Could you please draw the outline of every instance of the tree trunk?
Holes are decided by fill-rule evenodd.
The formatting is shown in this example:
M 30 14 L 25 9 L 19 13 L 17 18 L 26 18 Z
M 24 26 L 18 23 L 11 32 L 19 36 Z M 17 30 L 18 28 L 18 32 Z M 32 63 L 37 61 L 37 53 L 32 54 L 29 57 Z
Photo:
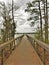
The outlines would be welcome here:
M 46 13 L 45 24 L 45 42 L 48 43 L 48 13 L 47 4 L 47 0 L 46 1 Z
M 40 20 L 40 39 L 43 40 L 43 36 L 42 27 L 42 16 L 40 6 L 40 0 L 39 2 L 39 8 Z
M 12 1 L 12 23 L 14 23 L 14 12 L 13 7 L 14 3 L 13 0 Z M 12 28 L 13 32 L 12 33 L 13 39 L 14 37 L 14 28 L 13 27 L 15 26 L 12 25 L 13 30 Z
M 6 28 L 4 33 L 6 34 L 6 39 L 5 37 L 6 41 L 8 41 L 8 37 L 7 26 L 6 14 L 6 8 L 4 3 L 4 13 L 5 17 L 4 15 L 5 22 L 3 23 L 6 23 Z

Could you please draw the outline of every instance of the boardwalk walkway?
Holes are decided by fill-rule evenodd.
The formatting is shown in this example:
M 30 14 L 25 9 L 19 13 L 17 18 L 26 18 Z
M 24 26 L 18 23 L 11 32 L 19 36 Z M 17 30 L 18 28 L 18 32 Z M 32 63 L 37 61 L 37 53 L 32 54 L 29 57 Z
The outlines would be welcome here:
M 12 53 L 5 63 L 5 65 L 43 65 L 41 61 L 36 53 L 34 49 L 30 43 L 26 36 L 24 36 L 20 44 Z

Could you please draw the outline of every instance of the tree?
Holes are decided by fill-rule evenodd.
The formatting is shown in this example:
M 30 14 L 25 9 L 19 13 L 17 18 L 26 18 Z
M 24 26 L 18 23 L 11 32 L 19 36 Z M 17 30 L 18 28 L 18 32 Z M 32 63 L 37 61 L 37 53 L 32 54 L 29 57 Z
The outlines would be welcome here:
M 6 13 L 6 7 L 4 2 L 2 2 L 1 4 L 0 2 L 1 8 L 2 11 L 0 13 L 4 20 L 4 21 L 3 25 L 6 26 L 4 32 L 5 34 L 4 35 L 6 34 L 5 38 L 5 42 L 8 38 L 7 37 L 7 31 L 8 33 L 7 28 L 7 24 Z M 3 37 L 4 37 L 5 36 L 3 36 Z
M 6 4 L 4 2 L 0 2 L 0 4 L 1 6 L 0 6 L 1 10 L 0 10 L 0 15 L 4 19 L 3 26 L 4 26 L 4 34 L 3 35 L 7 35 L 5 36 L 5 41 L 8 41 L 8 39 L 13 38 L 13 35 L 10 34 L 15 34 L 13 33 L 13 29 L 15 33 L 15 28 L 16 28 L 15 22 L 13 23 L 13 21 L 14 19 L 11 16 L 10 14 L 12 14 L 11 12 L 12 12 L 12 8 L 11 7 L 12 5 L 8 3 L 7 7 Z M 16 5 L 14 5 L 14 10 L 16 11 L 19 7 L 16 6 Z M 14 12 L 13 13 L 14 14 Z M 10 36 L 9 35 L 10 35 Z M 4 36 L 3 37 L 4 37 Z M 11 36 L 11 37 L 10 37 Z
M 33 0 L 33 1 L 28 3 L 27 5 L 28 5 L 26 10 L 24 11 L 31 12 L 29 13 L 34 14 L 35 12 L 36 18 L 34 15 L 34 18 L 32 17 L 29 19 L 34 19 L 34 22 L 35 21 L 40 20 L 40 36 L 42 41 L 43 39 L 43 33 L 42 24 L 44 26 L 42 23 L 43 23 L 43 18 L 45 22 L 45 43 L 46 42 L 48 42 L 48 0 Z M 38 6 L 38 11 L 37 9 Z M 38 18 L 37 19 L 37 17 L 38 17 Z
M 43 40 L 43 36 L 42 33 L 43 35 L 42 30 L 42 18 L 41 7 L 40 2 L 42 1 L 38 0 L 34 0 L 31 4 L 29 1 L 27 9 L 25 11 L 31 12 L 31 14 L 35 14 L 36 16 L 35 15 L 32 19 L 34 18 L 34 21 L 40 20 L 40 36 L 41 38 L 39 39 Z
M 16 6 L 16 5 L 13 0 L 12 1 L 12 34 L 13 38 L 14 38 L 16 26 L 14 19 L 14 10 L 16 10 L 20 7 Z
M 13 5 L 14 7 L 14 1 L 12 0 L 12 22 L 13 20 L 12 25 L 12 35 L 14 39 L 15 30 L 16 26 L 14 20 L 14 10 Z
M 45 17 L 46 15 L 45 22 L 45 42 L 48 42 L 48 7 L 47 9 L 48 5 L 47 3 L 48 1 L 47 0 L 45 1 L 46 3 L 45 8 L 46 6 L 46 10 Z
M 42 2 L 44 6 L 43 7 L 44 15 L 45 27 L 45 42 L 48 43 L 48 1 L 47 0 L 43 0 Z

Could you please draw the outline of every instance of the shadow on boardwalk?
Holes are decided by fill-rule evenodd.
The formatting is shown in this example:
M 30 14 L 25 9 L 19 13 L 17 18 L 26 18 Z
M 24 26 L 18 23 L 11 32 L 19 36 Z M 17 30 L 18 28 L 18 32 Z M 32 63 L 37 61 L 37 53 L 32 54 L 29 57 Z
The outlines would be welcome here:
M 31 45 L 29 41 L 26 36 L 24 36 L 20 44 L 12 53 L 5 63 L 5 65 L 43 65 L 40 59 L 36 53 L 34 49 Z

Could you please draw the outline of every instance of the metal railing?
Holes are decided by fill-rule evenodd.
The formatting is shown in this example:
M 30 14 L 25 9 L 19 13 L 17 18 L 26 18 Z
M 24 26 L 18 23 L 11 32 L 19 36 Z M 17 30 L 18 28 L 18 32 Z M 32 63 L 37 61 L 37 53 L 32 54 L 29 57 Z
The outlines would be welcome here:
M 17 38 L 10 40 L 0 45 L 0 65 L 3 65 L 6 60 L 10 55 L 15 48 L 15 47 L 17 47 L 18 44 L 20 43 L 21 40 L 22 40 L 23 35 L 19 36 Z M 18 43 L 17 42 L 18 42 Z M 17 43 L 17 44 L 16 43 Z
M 36 51 L 37 53 L 44 65 L 49 65 L 49 45 L 43 42 L 31 37 L 32 36 L 27 35 L 28 38 L 32 45 Z

